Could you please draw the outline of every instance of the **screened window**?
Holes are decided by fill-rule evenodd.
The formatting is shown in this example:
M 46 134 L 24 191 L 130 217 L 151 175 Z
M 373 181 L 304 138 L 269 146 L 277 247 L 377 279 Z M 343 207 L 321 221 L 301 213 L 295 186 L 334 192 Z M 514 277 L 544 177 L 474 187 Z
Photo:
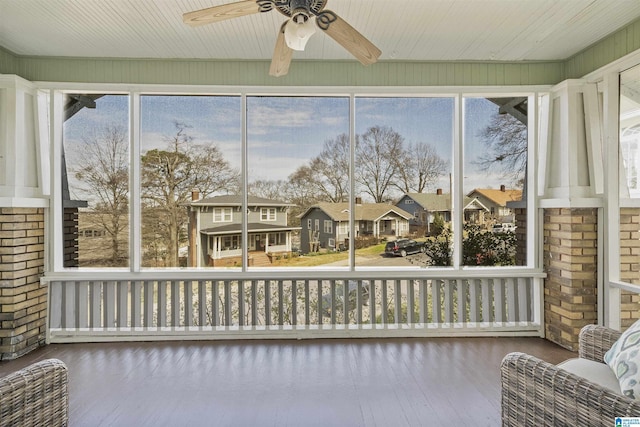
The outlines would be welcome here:
M 215 208 L 213 211 L 213 221 L 216 222 L 231 222 L 232 220 L 232 209 L 230 208 Z
M 276 209 L 274 208 L 262 208 L 261 211 L 261 220 L 264 221 L 275 221 L 276 219 Z

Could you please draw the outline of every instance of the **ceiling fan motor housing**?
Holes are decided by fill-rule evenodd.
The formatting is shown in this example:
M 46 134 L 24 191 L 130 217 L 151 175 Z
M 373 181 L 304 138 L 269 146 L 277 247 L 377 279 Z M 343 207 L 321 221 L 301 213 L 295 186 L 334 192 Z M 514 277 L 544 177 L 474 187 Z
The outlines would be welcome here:
M 324 8 L 326 6 L 327 0 L 290 0 L 287 2 L 280 2 L 276 1 L 273 3 L 278 10 L 284 15 L 293 18 L 297 15 L 302 14 L 305 18 L 305 20 L 312 15 L 318 15 Z

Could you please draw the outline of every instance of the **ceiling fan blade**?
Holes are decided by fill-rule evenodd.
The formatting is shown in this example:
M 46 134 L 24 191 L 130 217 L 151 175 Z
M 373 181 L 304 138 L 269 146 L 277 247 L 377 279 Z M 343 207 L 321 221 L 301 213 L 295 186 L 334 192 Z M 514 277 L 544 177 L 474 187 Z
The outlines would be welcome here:
M 254 0 L 245 0 L 199 10 L 183 14 L 183 22 L 191 26 L 198 26 L 206 24 L 213 23 L 229 19 L 257 13 L 260 13 L 260 5 Z
M 318 16 L 316 20 L 318 27 L 325 32 L 354 56 L 364 65 L 369 65 L 375 63 L 378 59 L 382 52 L 370 41 L 349 24 L 332 11 L 324 10 Z
M 292 58 L 293 49 L 289 48 L 286 42 L 284 35 L 285 26 L 289 22 L 287 20 L 281 27 L 277 38 L 275 47 L 269 72 L 270 75 L 276 77 L 287 75 Z

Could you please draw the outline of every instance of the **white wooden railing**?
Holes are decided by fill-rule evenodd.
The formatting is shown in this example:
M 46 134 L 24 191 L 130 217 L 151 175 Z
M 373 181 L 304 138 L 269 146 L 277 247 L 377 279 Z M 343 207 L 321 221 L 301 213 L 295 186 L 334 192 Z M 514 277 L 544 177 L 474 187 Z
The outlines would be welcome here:
M 182 279 L 90 278 L 78 280 L 44 278 L 49 286 L 49 312 L 47 338 L 51 342 L 190 339 L 361 337 L 453 335 L 542 335 L 541 316 L 541 277 L 476 277 L 440 278 L 406 277 L 398 279 L 383 279 L 366 276 L 341 280 L 327 274 L 327 278 L 299 279 L 285 277 L 264 279 Z

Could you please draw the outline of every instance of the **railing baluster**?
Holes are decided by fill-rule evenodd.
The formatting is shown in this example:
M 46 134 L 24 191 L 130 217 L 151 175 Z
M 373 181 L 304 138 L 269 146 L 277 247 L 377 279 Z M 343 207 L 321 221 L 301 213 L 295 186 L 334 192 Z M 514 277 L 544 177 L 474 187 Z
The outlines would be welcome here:
M 144 302 L 144 323 L 143 323 L 146 328 L 150 328 L 154 326 L 154 297 L 155 281 L 148 280 L 144 282 L 144 296 L 143 294 Z
M 459 323 L 467 323 L 467 287 L 465 281 L 462 279 L 456 279 L 457 304 L 456 317 L 455 321 Z
M 415 305 L 414 285 L 413 280 L 402 280 L 404 281 L 407 294 L 407 324 L 412 325 L 415 323 Z
M 316 283 L 317 291 L 317 310 L 318 324 L 319 326 L 323 325 L 324 308 L 323 291 L 323 281 L 319 280 L 316 280 L 315 283 Z
M 257 281 L 253 280 L 249 282 L 251 287 L 251 325 L 254 327 L 258 325 L 258 296 L 257 287 L 258 289 Z
M 232 284 L 230 280 L 224 280 L 224 319 L 223 323 L 225 327 L 233 326 L 232 319 Z
M 62 295 L 62 288 L 66 282 L 51 281 L 49 285 L 49 328 L 54 329 L 62 328 L 62 313 L 63 307 L 62 302 L 63 298 Z
M 429 322 L 427 309 L 428 307 L 428 287 L 429 279 L 422 279 L 418 281 L 418 286 L 419 286 L 418 290 L 419 304 L 418 302 L 419 310 L 419 322 L 424 325 Z
M 507 294 L 507 318 L 508 322 L 516 322 L 519 316 L 518 309 L 518 290 L 513 278 L 509 278 L 506 282 Z
M 142 300 L 141 295 L 142 283 L 139 281 L 132 281 L 131 284 L 131 302 L 130 300 L 131 326 L 133 328 L 138 328 L 142 326 L 141 319 L 141 308 Z
M 216 279 L 212 281 L 212 303 L 211 307 L 212 317 L 212 326 L 215 327 L 220 325 L 220 320 L 219 313 L 220 315 L 219 304 L 219 297 L 220 299 L 219 291 L 220 293 L 219 287 L 219 283 Z
M 433 323 L 437 324 L 441 324 L 443 322 L 442 313 L 442 288 L 444 285 L 444 281 L 440 279 L 433 279 L 432 282 L 432 313 Z
M 492 279 L 494 294 L 494 302 L 495 318 L 495 322 L 502 323 L 506 321 L 505 304 L 505 288 L 502 279 L 497 279 Z
M 350 298 L 349 280 L 343 280 L 343 293 L 342 297 L 343 301 L 343 325 L 349 325 L 350 302 Z
M 271 292 L 271 288 L 269 279 L 264 281 L 265 295 L 265 326 L 272 326 L 271 308 L 272 310 Z
M 336 325 L 337 314 L 336 291 L 336 281 L 337 280 L 333 279 L 329 281 L 330 285 L 330 303 L 331 311 L 330 322 L 332 326 Z
M 518 311 L 519 315 L 517 321 L 524 321 L 528 322 L 531 318 L 531 293 L 529 289 L 528 283 L 531 282 L 526 278 L 522 278 L 517 278 L 518 296 L 518 303 L 519 309 Z
M 73 324 L 74 312 L 73 314 L 74 309 L 73 298 L 72 294 L 74 291 L 75 286 L 75 282 L 64 282 L 62 289 L 62 295 L 61 304 L 62 309 L 61 314 L 61 327 L 64 329 L 72 328 L 76 325 Z
M 488 279 L 482 277 L 481 282 L 481 287 L 482 309 L 482 321 L 486 323 L 492 322 L 494 318 L 493 301 L 491 289 L 490 284 Z
M 167 326 L 167 287 L 169 282 L 165 281 L 158 281 L 157 298 L 158 303 L 157 304 L 157 326 L 161 328 Z
M 183 326 L 188 327 L 193 326 L 193 282 L 190 280 L 183 280 L 183 291 L 184 311 L 184 315 Z
M 297 292 L 298 294 L 297 285 L 297 281 L 292 279 L 291 284 L 291 325 L 296 327 L 298 323 L 297 318 L 298 313 L 297 312 Z
M 386 327 L 388 323 L 388 308 L 387 285 L 387 280 L 381 280 L 381 299 L 382 297 L 381 306 L 381 318 L 383 327 Z
M 363 302 L 363 292 L 366 286 L 364 280 L 356 280 L 356 289 L 355 287 L 356 295 L 356 320 L 355 318 L 356 325 L 362 325 L 363 321 L 363 308 L 362 310 Z
M 475 279 L 469 279 L 468 283 L 469 295 L 469 301 L 470 305 L 469 310 L 469 321 L 473 323 L 479 322 L 480 316 L 480 305 L 478 287 L 478 281 Z
M 245 326 L 245 320 L 244 322 L 245 314 L 245 309 L 244 284 L 244 280 L 239 280 L 237 290 L 238 288 L 238 326 Z
M 89 282 L 85 281 L 80 281 L 77 286 L 76 303 L 76 310 L 77 328 L 87 328 L 89 324 L 89 319 L 88 315 L 89 311 L 89 306 L 88 293 Z
M 279 326 L 283 326 L 285 322 L 284 321 L 284 285 L 283 280 L 279 280 L 277 281 L 278 297 L 278 324 Z
M 369 323 L 375 328 L 377 324 L 376 313 L 376 289 L 378 280 L 370 280 L 369 283 Z
M 207 307 L 207 290 L 206 281 L 200 280 L 198 282 L 198 326 L 202 328 L 207 325 L 207 319 L 206 315 Z
M 128 313 L 129 305 L 129 281 L 119 281 L 116 286 L 117 292 L 117 298 L 116 307 L 117 317 L 116 326 L 119 328 L 125 328 L 129 326 L 129 311 Z
M 454 299 L 454 285 L 453 287 L 454 280 L 446 280 L 444 286 L 444 299 L 445 297 L 444 306 L 444 323 L 454 323 L 454 309 L 453 305 Z
M 103 282 L 104 314 L 104 328 L 111 328 L 115 326 L 116 320 L 116 282 L 114 281 Z
M 171 281 L 170 293 L 170 297 L 171 317 L 170 315 L 171 322 L 171 326 L 175 328 L 176 327 L 180 326 L 180 315 L 181 311 L 180 302 L 180 285 L 179 281 Z
M 395 321 L 396 325 L 402 324 L 402 298 L 401 281 L 397 279 L 393 281 L 394 285 L 394 299 L 395 305 L 394 309 L 395 315 Z
M 311 324 L 310 307 L 311 307 L 310 300 L 310 285 L 309 280 L 304 280 L 304 298 L 305 320 L 305 325 L 308 325 L 307 326 Z

